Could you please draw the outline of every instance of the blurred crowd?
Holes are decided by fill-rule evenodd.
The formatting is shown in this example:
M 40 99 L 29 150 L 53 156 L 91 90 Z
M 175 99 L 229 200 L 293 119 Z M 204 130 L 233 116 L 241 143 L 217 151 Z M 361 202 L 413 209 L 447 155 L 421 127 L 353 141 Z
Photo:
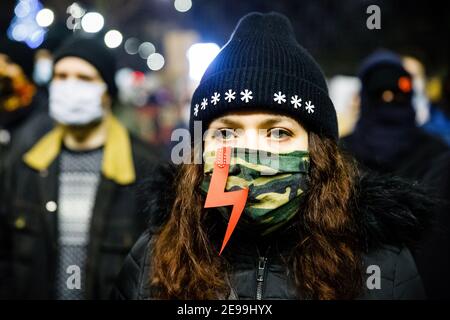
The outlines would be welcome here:
M 170 161 L 173 129 L 187 127 L 191 89 L 162 81 L 155 76 L 149 77 L 138 70 L 119 75 L 115 57 L 100 38 L 82 36 L 59 30 L 49 35 L 40 47 L 34 49 L 0 34 L 0 209 L 0 297 L 11 298 L 64 299 L 107 299 L 124 258 L 146 226 L 147 217 L 142 213 L 146 203 L 139 195 L 139 185 L 159 162 Z M 434 223 L 438 226 L 414 253 L 428 296 L 432 298 L 448 298 L 450 273 L 450 210 L 445 201 L 450 199 L 450 89 L 449 69 L 440 79 L 428 79 L 425 65 L 415 57 L 400 55 L 381 47 L 361 61 L 359 70 L 352 75 L 336 75 L 328 78 L 329 92 L 338 113 L 340 144 L 344 150 L 355 157 L 361 169 L 398 176 L 427 187 L 439 203 Z M 66 281 L 67 267 L 78 265 L 86 276 L 81 290 L 69 290 Z M 121 76 L 132 82 L 134 92 L 122 91 L 123 81 L 117 81 Z

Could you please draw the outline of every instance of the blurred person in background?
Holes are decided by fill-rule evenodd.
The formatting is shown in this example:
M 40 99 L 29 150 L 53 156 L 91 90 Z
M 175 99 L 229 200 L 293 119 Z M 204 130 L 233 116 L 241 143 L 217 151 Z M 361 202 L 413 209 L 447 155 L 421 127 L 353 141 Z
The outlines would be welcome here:
M 442 209 L 438 211 L 435 220 L 435 232 L 428 236 L 420 252 L 416 254 L 418 263 L 425 282 L 426 287 L 431 287 L 427 290 L 429 298 L 444 299 L 450 299 L 450 293 L 448 289 L 450 286 L 450 276 L 448 276 L 448 270 L 450 270 L 450 151 L 439 156 L 435 161 L 435 163 L 443 164 L 438 166 L 431 166 L 422 180 L 424 184 L 430 186 L 434 191 L 443 201 L 441 205 Z M 445 141 L 450 145 L 450 83 L 449 74 L 448 72 L 442 87 L 442 98 L 440 103 L 431 105 L 429 121 L 423 127 L 426 131 L 439 137 Z
M 417 58 L 410 56 L 405 56 L 401 58 L 402 60 L 403 66 L 408 73 L 411 77 L 412 81 L 412 88 L 413 90 L 411 103 L 415 111 L 416 117 L 416 124 L 420 127 L 429 120 L 430 112 L 430 106 L 431 102 L 427 94 L 427 80 L 425 66 Z
M 148 187 L 152 223 L 130 253 L 120 274 L 113 297 L 119 299 L 424 299 L 421 281 L 408 247 L 420 240 L 432 201 L 418 188 L 396 179 L 358 173 L 352 159 L 346 157 L 338 148 L 338 129 L 336 111 L 330 98 L 324 76 L 318 64 L 296 40 L 291 24 L 285 16 L 275 13 L 251 13 L 241 19 L 230 39 L 206 70 L 192 98 L 190 113 L 190 128 L 192 143 L 203 160 L 202 164 L 186 163 L 177 168 L 161 168 Z M 224 203 L 205 209 L 205 200 L 216 186 L 225 195 L 248 193 L 248 199 L 227 246 L 220 246 L 227 227 L 233 224 L 231 207 Z M 231 163 L 223 182 L 213 186 L 218 151 L 225 146 L 231 147 Z M 379 266 L 380 287 L 374 289 L 367 285 L 367 266 Z M 280 166 L 262 160 L 260 151 L 275 153 Z M 198 124 L 206 137 L 202 141 L 192 138 Z M 222 200 L 216 193 L 213 202 Z
M 0 217 L 0 292 L 13 299 L 103 299 L 109 296 L 112 284 L 126 254 L 146 226 L 146 217 L 141 213 L 136 188 L 140 180 L 157 159 L 157 151 L 134 138 L 112 114 L 111 107 L 118 92 L 114 80 L 116 65 L 114 56 L 99 40 L 73 37 L 66 42 L 55 54 L 52 80 L 49 89 L 49 113 L 56 123 L 55 127 L 20 158 L 16 159 L 6 171 L 4 201 L 6 205 Z
M 450 146 L 450 69 L 449 69 L 443 81 L 442 86 L 442 97 L 441 102 L 436 105 L 431 106 L 430 112 L 430 116 L 429 121 L 422 127 L 429 133 L 439 137 L 443 140 Z
M 337 114 L 339 127 L 339 136 L 341 137 L 349 135 L 353 131 L 359 115 L 359 100 L 360 82 L 359 78 L 353 76 L 337 75 L 328 80 L 329 92 L 330 98 L 335 106 Z
M 2 174 L 2 170 L 9 158 L 16 156 L 32 145 L 40 137 L 50 129 L 52 124 L 50 119 L 44 111 L 45 98 L 38 94 L 36 85 L 33 81 L 32 75 L 34 62 L 33 59 L 34 52 L 24 44 L 10 40 L 6 38 L 0 38 L 0 177 Z
M 383 50 L 375 52 L 366 59 L 362 64 L 359 75 L 361 80 L 362 86 L 360 94 L 360 116 L 353 133 L 343 138 L 341 142 L 348 151 L 352 153 L 361 164 L 369 169 L 384 173 L 394 173 L 402 177 L 415 180 L 422 178 L 431 166 L 436 165 L 435 161 L 438 156 L 448 150 L 447 146 L 440 140 L 428 134 L 418 127 L 416 123 L 416 114 L 412 102 L 414 92 L 412 77 L 404 68 L 401 58 L 393 52 Z
M 363 62 L 360 73 L 362 85 L 360 96 L 361 101 L 360 116 L 354 132 L 350 135 L 340 140 L 343 145 L 359 162 L 363 170 L 371 170 L 382 173 L 391 173 L 415 182 L 421 183 L 429 189 L 430 194 L 439 199 L 448 199 L 450 174 L 448 167 L 450 161 L 448 148 L 443 141 L 430 135 L 418 127 L 415 110 L 413 106 L 414 90 L 413 80 L 411 76 L 405 69 L 400 57 L 390 51 L 377 51 L 371 55 Z M 450 275 L 448 275 L 450 250 L 449 240 L 450 230 L 449 218 L 450 206 L 446 201 L 440 201 L 433 211 L 434 221 L 434 226 L 413 253 L 423 280 L 428 298 L 449 298 Z
M 403 64 L 407 72 L 411 74 L 413 81 L 413 92 L 412 103 L 416 111 L 416 122 L 424 131 L 442 140 L 448 145 L 450 146 L 450 123 L 449 98 L 450 92 L 449 73 L 447 70 L 447 75 L 444 77 L 442 85 L 441 101 L 434 103 L 431 102 L 427 95 L 427 82 L 425 68 L 423 64 L 418 60 L 409 56 L 403 57 Z

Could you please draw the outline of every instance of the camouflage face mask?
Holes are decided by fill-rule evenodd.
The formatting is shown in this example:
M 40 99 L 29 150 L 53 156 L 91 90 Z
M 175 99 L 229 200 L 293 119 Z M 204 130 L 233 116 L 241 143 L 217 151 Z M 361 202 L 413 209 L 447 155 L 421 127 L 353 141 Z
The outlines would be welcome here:
M 249 188 L 248 196 L 245 208 L 236 228 L 249 227 L 254 231 L 262 235 L 267 235 L 284 225 L 295 216 L 299 208 L 301 198 L 307 187 L 309 167 L 309 153 L 305 151 L 296 151 L 282 154 L 268 153 L 262 151 L 238 148 L 232 148 L 230 167 L 226 185 L 226 191 L 232 191 Z M 216 157 L 216 151 L 204 152 L 204 178 L 201 184 L 200 189 L 203 194 L 207 194 Z M 224 217 L 228 221 L 230 217 L 232 206 L 218 208 Z

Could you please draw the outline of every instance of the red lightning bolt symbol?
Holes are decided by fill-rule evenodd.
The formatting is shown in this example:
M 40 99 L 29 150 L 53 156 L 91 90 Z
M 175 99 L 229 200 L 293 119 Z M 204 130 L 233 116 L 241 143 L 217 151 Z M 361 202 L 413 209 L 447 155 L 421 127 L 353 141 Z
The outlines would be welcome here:
M 219 255 L 221 255 L 235 228 L 244 209 L 248 194 L 248 188 L 230 192 L 225 192 L 225 188 L 229 170 L 231 155 L 231 147 L 224 147 L 217 150 L 217 154 L 213 172 L 204 207 L 207 208 L 218 207 L 232 205 L 233 207 L 232 211 Z

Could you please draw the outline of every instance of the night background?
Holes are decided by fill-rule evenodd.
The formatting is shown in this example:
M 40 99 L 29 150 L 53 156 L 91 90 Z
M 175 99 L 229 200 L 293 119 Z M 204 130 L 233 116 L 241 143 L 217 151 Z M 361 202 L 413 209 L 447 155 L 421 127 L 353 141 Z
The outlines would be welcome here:
M 186 12 L 175 11 L 172 0 L 98 0 L 77 2 L 85 8 L 99 12 L 105 16 L 105 29 L 112 28 L 120 30 L 125 37 L 135 37 L 160 45 L 165 33 L 171 30 L 188 29 L 199 33 L 202 41 L 215 42 L 221 46 L 226 42 L 239 18 L 250 11 L 278 11 L 285 14 L 292 20 L 299 42 L 315 56 L 327 74 L 341 73 L 350 74 L 354 72 L 361 59 L 378 47 L 385 47 L 406 54 L 415 56 L 424 62 L 429 73 L 441 73 L 446 64 L 449 49 L 450 11 L 443 8 L 442 2 L 434 1 L 353 1 L 349 0 L 339 1 L 324 0 L 308 1 L 283 1 L 261 0 L 232 1 L 218 0 L 192 0 L 192 8 Z M 55 11 L 55 22 L 65 23 L 68 16 L 66 9 L 74 1 L 43 0 L 41 4 Z M 381 30 L 367 30 L 366 25 L 367 14 L 366 8 L 373 3 L 381 7 Z M 16 0 L 2 0 L 1 20 L 3 31 L 10 20 L 9 12 L 16 4 Z M 137 67 L 146 67 L 141 61 L 127 58 L 122 49 L 122 63 L 132 63 Z

